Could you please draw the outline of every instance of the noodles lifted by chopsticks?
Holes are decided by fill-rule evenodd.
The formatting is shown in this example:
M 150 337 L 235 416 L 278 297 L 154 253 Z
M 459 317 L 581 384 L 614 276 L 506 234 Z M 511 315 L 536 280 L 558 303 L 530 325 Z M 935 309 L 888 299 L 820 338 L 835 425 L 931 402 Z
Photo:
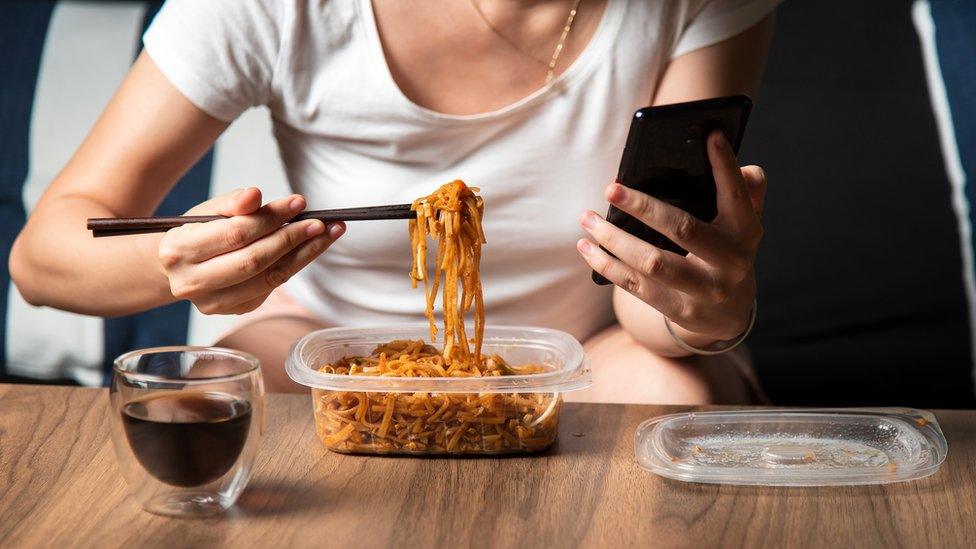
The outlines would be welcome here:
M 426 315 L 430 325 L 431 341 L 436 341 L 437 330 L 434 311 L 438 288 L 443 278 L 442 306 L 444 313 L 444 343 L 443 356 L 447 364 L 480 362 L 484 327 L 484 305 L 479 273 L 481 256 L 481 247 L 485 240 L 481 222 L 483 214 L 483 199 L 475 194 L 479 189 L 468 187 L 461 179 L 443 185 L 432 194 L 414 201 L 412 207 L 418 217 L 408 223 L 413 254 L 413 267 L 410 274 L 413 287 L 417 287 L 417 282 L 423 280 L 426 297 Z M 475 307 L 475 347 L 473 356 L 469 347 L 463 317 L 470 309 L 473 303 Z M 439 240 L 432 281 L 427 265 L 427 249 L 426 240 L 429 235 Z M 458 290 L 459 280 L 461 285 L 460 297 Z

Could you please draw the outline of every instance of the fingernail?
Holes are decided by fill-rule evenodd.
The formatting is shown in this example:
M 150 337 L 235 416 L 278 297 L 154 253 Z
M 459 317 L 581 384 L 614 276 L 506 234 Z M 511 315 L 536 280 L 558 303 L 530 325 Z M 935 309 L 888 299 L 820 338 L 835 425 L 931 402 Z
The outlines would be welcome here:
M 301 211 L 304 207 L 304 201 L 301 197 L 297 196 L 292 198 L 288 204 L 289 209 L 293 212 Z
M 333 239 L 337 238 L 342 235 L 345 229 L 341 224 L 332 224 L 329 228 L 329 234 Z
M 577 244 L 577 247 L 580 252 L 585 255 L 589 255 L 592 252 L 593 246 L 590 241 L 585 239 L 580 239 Z
M 581 224 L 588 229 L 594 229 L 597 223 L 596 216 L 595 212 L 589 211 L 584 213 L 581 219 Z
M 718 150 L 725 150 L 728 144 L 726 137 L 724 132 L 718 131 L 718 136 L 715 140 L 715 145 Z
M 320 221 L 316 220 L 312 220 L 306 228 L 306 235 L 309 237 L 313 237 L 323 233 L 326 229 L 324 224 Z
M 618 183 L 614 183 L 607 187 L 607 196 L 609 201 L 615 203 L 619 203 L 625 198 L 626 190 L 624 186 Z

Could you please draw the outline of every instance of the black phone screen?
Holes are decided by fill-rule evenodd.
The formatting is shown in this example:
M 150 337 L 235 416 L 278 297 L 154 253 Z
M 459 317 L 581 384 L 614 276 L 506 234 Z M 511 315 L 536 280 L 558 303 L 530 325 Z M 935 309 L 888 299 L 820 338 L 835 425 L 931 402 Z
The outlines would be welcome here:
M 751 100 L 745 94 L 713 99 L 643 108 L 634 114 L 617 177 L 619 183 L 647 194 L 687 211 L 703 221 L 712 221 L 717 214 L 716 189 L 707 153 L 707 136 L 715 129 L 722 130 L 728 138 L 733 150 L 737 155 L 751 107 Z M 611 205 L 607 217 L 608 221 L 654 246 L 683 255 L 688 253 L 662 234 L 622 211 Z M 593 280 L 599 284 L 610 284 L 603 276 L 593 272 Z

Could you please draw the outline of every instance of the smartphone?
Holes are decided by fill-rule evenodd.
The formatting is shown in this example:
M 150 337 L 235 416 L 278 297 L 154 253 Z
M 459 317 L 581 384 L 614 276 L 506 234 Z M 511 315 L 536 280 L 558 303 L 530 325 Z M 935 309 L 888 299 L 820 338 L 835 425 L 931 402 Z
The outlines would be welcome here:
M 634 113 L 616 181 L 678 207 L 708 223 L 717 216 L 716 190 L 707 152 L 707 137 L 715 128 L 724 131 L 736 155 L 739 149 L 752 103 L 748 96 L 737 95 L 705 100 L 643 108 Z M 624 212 L 611 205 L 606 219 L 631 234 L 657 247 L 687 256 L 686 251 L 665 236 Z M 609 280 L 593 271 L 593 280 L 598 284 L 610 284 Z

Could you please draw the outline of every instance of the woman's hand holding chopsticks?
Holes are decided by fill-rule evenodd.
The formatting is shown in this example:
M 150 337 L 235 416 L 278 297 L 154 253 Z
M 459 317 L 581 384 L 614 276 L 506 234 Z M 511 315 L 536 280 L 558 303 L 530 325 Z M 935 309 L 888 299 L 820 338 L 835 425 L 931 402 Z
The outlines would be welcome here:
M 168 280 L 174 297 L 191 301 L 203 314 L 240 314 L 257 308 L 271 292 L 325 251 L 346 230 L 343 222 L 327 223 L 314 219 L 284 224 L 307 207 L 305 199 L 299 195 L 293 195 L 261 205 L 262 195 L 257 188 L 247 188 L 214 198 L 191 209 L 186 215 L 223 215 L 229 217 L 205 223 L 193 223 L 170 229 L 161 240 L 158 247 L 159 264 Z

